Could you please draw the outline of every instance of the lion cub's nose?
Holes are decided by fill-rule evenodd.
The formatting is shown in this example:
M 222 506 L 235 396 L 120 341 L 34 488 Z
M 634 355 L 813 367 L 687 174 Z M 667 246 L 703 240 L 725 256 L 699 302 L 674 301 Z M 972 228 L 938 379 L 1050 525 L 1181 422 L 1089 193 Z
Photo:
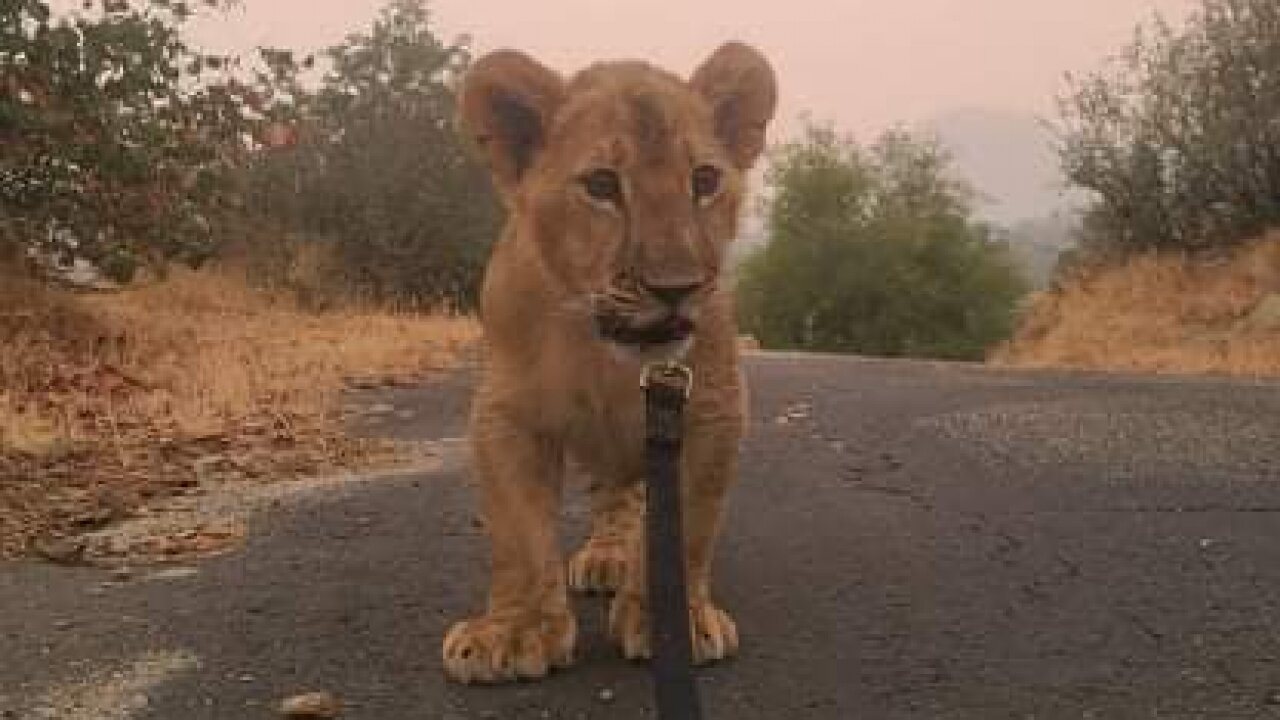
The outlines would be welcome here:
M 703 283 L 697 282 L 695 283 L 669 284 L 658 284 L 644 283 L 644 288 L 657 299 L 669 307 L 675 308 L 684 300 L 702 287 Z

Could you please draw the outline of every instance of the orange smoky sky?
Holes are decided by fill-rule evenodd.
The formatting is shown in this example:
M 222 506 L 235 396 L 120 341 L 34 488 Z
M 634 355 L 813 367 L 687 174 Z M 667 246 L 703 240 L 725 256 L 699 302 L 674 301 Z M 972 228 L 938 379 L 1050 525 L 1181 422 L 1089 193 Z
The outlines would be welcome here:
M 473 37 L 478 51 L 502 47 L 522 48 L 560 70 L 571 71 L 597 58 L 640 57 L 684 73 L 726 38 L 745 40 L 763 49 L 775 63 L 783 87 L 781 126 L 785 134 L 806 114 L 864 135 L 894 124 L 921 122 L 958 108 L 975 107 L 1028 114 L 1049 114 L 1066 72 L 1092 70 L 1131 39 L 1135 25 L 1159 13 L 1176 22 L 1190 11 L 1192 0 L 700 0 L 433 0 L 430 5 L 438 32 L 446 38 L 464 34 Z M 211 47 L 242 50 L 261 44 L 309 50 L 330 44 L 368 24 L 383 3 L 378 0 L 245 0 L 242 8 L 199 27 L 199 38 Z

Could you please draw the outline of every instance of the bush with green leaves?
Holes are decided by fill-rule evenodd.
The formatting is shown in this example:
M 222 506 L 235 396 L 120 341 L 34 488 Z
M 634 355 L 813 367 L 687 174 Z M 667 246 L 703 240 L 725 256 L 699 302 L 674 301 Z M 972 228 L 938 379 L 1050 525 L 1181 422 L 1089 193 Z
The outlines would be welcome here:
M 1181 30 L 1159 20 L 1142 29 L 1130 47 L 1108 70 L 1073 81 L 1072 91 L 1062 99 L 1062 158 L 1069 180 L 1095 195 L 1085 217 L 1084 248 L 1093 255 L 1150 250 L 1195 250 L 1229 246 L 1280 225 L 1280 49 L 1280 4 L 1273 0 L 1202 0 L 1199 10 Z
M 199 264 L 214 251 L 217 215 L 229 204 L 229 180 L 244 148 L 243 137 L 251 128 L 247 88 L 231 79 L 228 59 L 202 53 L 183 40 L 183 27 L 194 14 L 218 6 L 223 0 L 112 0 L 85 3 L 79 11 L 54 13 L 46 0 L 7 0 L 0 4 L 0 256 L 83 257 L 120 279 L 127 279 L 141 265 L 175 259 Z
M 311 91 L 296 82 L 300 65 L 289 54 L 269 53 L 267 59 L 275 74 L 259 83 L 290 89 L 285 100 L 270 98 L 281 119 L 297 128 L 297 141 L 265 154 L 255 172 L 257 210 L 316 242 L 329 243 L 335 277 L 328 280 L 372 301 L 470 309 L 475 303 L 483 265 L 502 220 L 502 208 L 486 172 L 455 126 L 456 84 L 470 61 L 466 39 L 446 44 L 434 34 L 426 7 L 420 0 L 394 0 L 366 32 L 353 34 L 317 58 L 325 71 L 319 87 Z
M 970 190 L 952 177 L 948 157 L 936 143 L 895 130 L 866 148 L 825 128 L 810 128 L 804 138 L 776 149 L 768 173 L 768 243 L 741 265 L 738 286 L 742 326 L 765 347 L 889 356 L 977 359 L 1012 332 L 1016 302 L 1025 289 L 1004 246 L 994 240 L 986 227 L 973 219 Z

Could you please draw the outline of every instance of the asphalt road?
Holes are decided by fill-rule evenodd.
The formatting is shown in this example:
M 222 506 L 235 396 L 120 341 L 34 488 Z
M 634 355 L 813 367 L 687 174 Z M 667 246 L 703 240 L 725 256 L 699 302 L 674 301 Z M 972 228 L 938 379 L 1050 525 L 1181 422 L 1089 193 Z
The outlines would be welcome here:
M 699 675 L 709 720 L 1096 718 L 1280 718 L 1280 384 L 1006 372 L 969 366 L 761 356 L 749 361 L 755 417 L 718 564 L 719 595 L 738 620 L 744 643 L 740 658 Z M 495 689 L 457 688 L 443 682 L 439 660 L 440 637 L 450 620 L 476 607 L 482 598 L 484 545 L 473 522 L 471 493 L 456 462 L 436 473 L 349 485 L 283 507 L 262 520 L 243 551 L 201 563 L 190 573 L 104 585 L 105 571 L 23 563 L 0 566 L 0 718 L 82 717 L 68 707 L 115 698 L 115 707 L 86 712 L 96 719 L 235 720 L 273 717 L 277 699 L 303 689 L 326 688 L 348 701 L 347 717 L 367 720 L 652 718 L 650 691 L 644 667 L 621 661 L 603 639 L 601 602 L 581 601 L 580 664 L 546 682 Z M 388 416 L 369 430 L 413 439 L 460 436 L 467 381 L 455 378 L 381 397 L 416 417 Z M 567 541 L 581 534 L 583 509 L 570 507 Z

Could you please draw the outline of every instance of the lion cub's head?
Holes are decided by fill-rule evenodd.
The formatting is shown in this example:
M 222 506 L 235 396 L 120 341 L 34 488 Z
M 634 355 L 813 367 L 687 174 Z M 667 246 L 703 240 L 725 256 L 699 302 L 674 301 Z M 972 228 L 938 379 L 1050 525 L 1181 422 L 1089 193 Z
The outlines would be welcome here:
M 469 72 L 461 97 L 461 119 L 466 130 L 486 152 L 496 184 L 509 208 L 517 236 L 534 242 L 547 277 L 567 311 L 589 313 L 600 338 L 645 355 L 676 354 L 686 349 L 698 318 L 698 307 L 717 282 L 726 244 L 736 235 L 746 172 L 762 152 L 766 126 L 774 114 L 777 93 L 774 74 L 765 58 L 747 46 L 732 43 L 717 50 L 687 81 L 640 62 L 601 63 L 567 80 L 520 52 L 500 51 L 481 58 Z

